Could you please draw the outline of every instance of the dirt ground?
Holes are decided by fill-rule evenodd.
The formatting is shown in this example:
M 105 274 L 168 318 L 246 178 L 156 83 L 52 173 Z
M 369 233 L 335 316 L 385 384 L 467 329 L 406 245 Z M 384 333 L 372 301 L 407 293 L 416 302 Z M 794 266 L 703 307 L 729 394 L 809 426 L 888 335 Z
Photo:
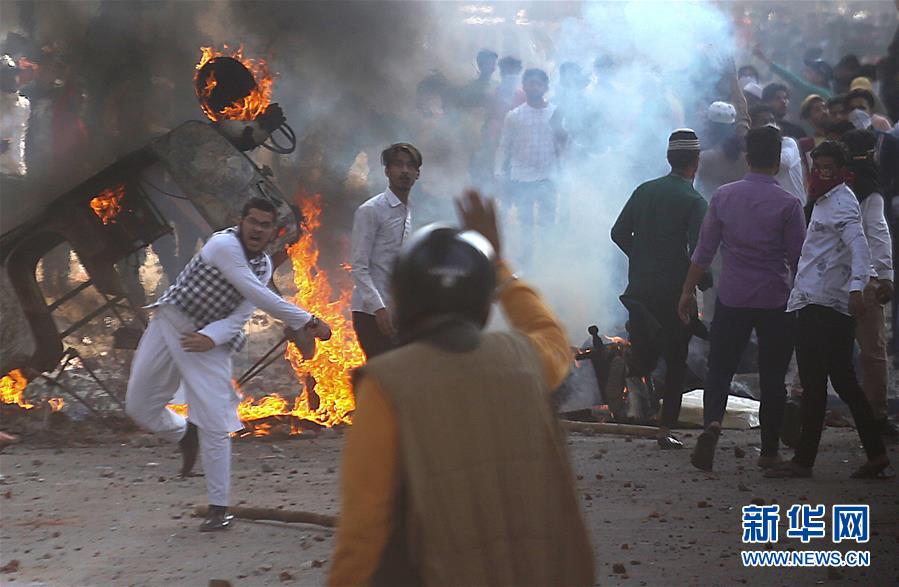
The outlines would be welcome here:
M 600 585 L 793 585 L 846 584 L 895 585 L 899 580 L 899 486 L 896 481 L 850 481 L 847 476 L 864 457 L 853 429 L 828 428 L 813 480 L 767 480 L 754 465 L 758 452 L 758 431 L 726 431 L 719 445 L 715 474 L 704 474 L 689 466 L 689 451 L 661 452 L 652 440 L 570 434 L 569 447 L 577 477 L 577 488 L 593 541 Z M 200 519 L 191 516 L 195 505 L 205 504 L 203 478 L 176 479 L 180 458 L 174 448 L 141 433 L 123 436 L 118 441 L 88 447 L 13 445 L 0 454 L 0 560 L 2 585 L 44 586 L 208 585 L 211 579 L 228 580 L 233 586 L 323 585 L 335 539 L 334 530 L 315 526 L 238 520 L 227 533 L 201 534 L 197 529 Z M 747 569 L 741 565 L 741 506 L 754 502 L 779 503 L 783 510 L 795 503 L 827 504 L 864 502 L 872 506 L 871 540 L 865 545 L 831 544 L 828 537 L 808 544 L 784 539 L 786 516 L 782 515 L 779 549 L 870 550 L 872 563 L 868 569 Z M 245 438 L 234 441 L 233 498 L 236 505 L 306 510 L 326 514 L 339 514 L 339 462 L 343 433 L 328 431 L 277 440 Z M 689 446 L 695 442 L 695 430 L 683 433 Z M 899 449 L 890 446 L 891 459 L 899 464 Z
M 813 480 L 768 480 L 756 467 L 759 431 L 726 431 L 719 445 L 715 474 L 704 474 L 689 465 L 689 451 L 662 452 L 652 440 L 611 436 L 569 435 L 569 448 L 577 479 L 577 489 L 595 550 L 598 585 L 899 585 L 899 485 L 896 481 L 854 481 L 848 475 L 865 458 L 854 430 L 848 428 L 827 428 Z M 180 457 L 175 448 L 141 432 L 111 432 L 90 421 L 76 403 L 67 404 L 67 417 L 24 428 L 23 441 L 0 451 L 0 585 L 55 586 L 207 586 L 212 579 L 228 581 L 233 587 L 324 584 L 335 540 L 333 529 L 303 524 L 237 520 L 230 532 L 200 534 L 193 508 L 206 503 L 203 478 L 177 479 Z M 296 436 L 234 439 L 233 504 L 339 515 L 339 470 L 343 431 L 323 430 Z M 782 510 L 778 550 L 870 550 L 870 568 L 744 569 L 741 560 L 741 507 L 752 503 L 779 504 Z M 785 539 L 787 507 L 796 503 L 826 504 L 868 504 L 872 507 L 871 538 L 867 544 L 831 544 L 829 537 L 803 545 L 799 540 Z M 82 354 L 101 360 L 100 375 L 120 394 L 126 377 L 117 366 L 130 364 L 130 351 L 98 352 L 110 346 L 105 326 L 83 338 Z M 279 335 L 263 318 L 251 325 L 253 348 L 236 358 L 235 373 L 242 373 Z M 284 381 L 293 381 L 286 364 L 275 364 L 250 385 L 253 395 L 284 390 Z M 696 430 L 681 433 L 689 448 L 696 442 Z M 899 446 L 891 445 L 890 458 L 899 466 Z

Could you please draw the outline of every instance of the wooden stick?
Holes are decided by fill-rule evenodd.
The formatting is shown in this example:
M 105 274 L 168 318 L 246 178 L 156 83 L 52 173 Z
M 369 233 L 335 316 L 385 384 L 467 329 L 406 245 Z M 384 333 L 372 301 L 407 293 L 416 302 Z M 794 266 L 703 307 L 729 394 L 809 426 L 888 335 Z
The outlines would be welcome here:
M 562 420 L 561 422 L 564 429 L 570 432 L 579 432 L 587 434 L 608 434 L 643 437 L 656 437 L 658 433 L 658 428 L 646 426 L 626 424 L 610 423 L 577 422 L 566 420 Z
M 255 520 L 269 520 L 290 523 L 307 523 L 332 528 L 337 527 L 338 517 L 329 515 L 310 512 L 269 508 L 243 507 L 229 507 L 228 512 L 237 518 Z M 208 512 L 208 506 L 197 506 L 194 513 L 200 517 L 205 517 Z

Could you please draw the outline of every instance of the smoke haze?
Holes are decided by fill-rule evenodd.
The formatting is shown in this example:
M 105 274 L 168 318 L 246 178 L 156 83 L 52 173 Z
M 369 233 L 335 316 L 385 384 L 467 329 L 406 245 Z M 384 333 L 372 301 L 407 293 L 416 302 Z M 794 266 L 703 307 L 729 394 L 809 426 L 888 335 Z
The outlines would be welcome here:
M 609 240 L 609 229 L 627 198 L 638 184 L 667 172 L 665 144 L 671 130 L 683 126 L 701 127 L 706 105 L 723 97 L 718 89 L 723 58 L 735 56 L 737 37 L 732 27 L 738 3 L 686 2 L 508 2 L 486 3 L 427 2 L 261 2 L 238 0 L 194 2 L 4 1 L 2 33 L 17 32 L 33 42 L 20 53 L 49 64 L 51 54 L 66 65 L 59 75 L 84 92 L 83 112 L 91 148 L 80 150 L 70 166 L 38 159 L 29 175 L 58 174 L 57 186 L 71 186 L 184 120 L 203 118 L 191 86 L 200 45 L 244 47 L 246 56 L 267 59 L 278 76 L 273 93 L 300 139 L 296 153 L 285 158 L 259 151 L 250 156 L 272 167 L 283 194 L 321 193 L 325 201 L 323 261 L 333 266 L 346 259 L 349 226 L 355 206 L 386 184 L 377 158 L 382 147 L 400 140 L 419 145 L 424 157 L 421 180 L 413 193 L 415 226 L 436 220 L 453 221 L 451 198 L 469 183 L 470 157 L 481 137 L 482 111 L 446 108 L 442 116 L 423 116 L 415 89 L 430 72 L 439 71 L 452 87 L 461 87 L 476 76 L 474 54 L 482 47 L 522 59 L 525 68 L 541 67 L 550 75 L 550 100 L 562 106 L 572 138 L 557 179 L 561 219 L 556 228 L 540 236 L 543 247 L 523 274 L 545 294 L 577 342 L 586 336 L 585 326 L 595 323 L 610 333 L 621 327 L 626 316 L 617 298 L 626 285 L 626 261 Z M 583 92 L 566 91 L 559 85 L 558 68 L 564 62 L 576 62 L 590 79 Z M 512 220 L 505 228 L 511 253 L 535 235 L 521 235 Z M 62 191 L 42 190 L 35 197 L 50 200 Z M 597 72 L 592 65 L 599 56 L 603 59 Z

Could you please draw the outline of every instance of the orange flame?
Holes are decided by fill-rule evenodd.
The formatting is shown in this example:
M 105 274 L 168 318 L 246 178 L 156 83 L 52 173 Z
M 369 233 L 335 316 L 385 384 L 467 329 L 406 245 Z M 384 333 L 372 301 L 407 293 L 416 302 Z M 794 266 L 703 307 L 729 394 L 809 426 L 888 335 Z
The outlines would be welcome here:
M 313 237 L 314 231 L 320 227 L 321 199 L 318 195 L 299 202 L 305 221 L 305 230 L 299 241 L 287 249 L 293 264 L 294 278 L 298 291 L 295 302 L 328 323 L 332 331 L 332 338 L 326 342 L 319 342 L 317 355 L 311 361 L 304 361 L 293 343 L 288 346 L 287 356 L 305 391 L 297 398 L 292 414 L 300 418 L 310 420 L 329 427 L 339 423 L 351 423 L 350 413 L 356 408 L 350 377 L 352 370 L 364 364 L 364 355 L 355 335 L 350 318 L 350 303 L 351 289 L 343 290 L 335 300 L 327 272 L 318 268 L 319 251 Z
M 256 81 L 256 87 L 245 97 L 217 112 L 212 109 L 207 103 L 207 99 L 218 83 L 212 74 L 204 85 L 204 89 L 199 97 L 202 109 L 208 118 L 213 121 L 228 120 L 254 120 L 266 110 L 271 103 L 272 89 L 275 76 L 269 70 L 267 62 L 263 59 L 254 60 L 243 56 L 243 45 L 234 51 L 229 52 L 226 44 L 221 52 L 212 47 L 201 47 L 201 56 L 200 61 L 196 66 L 198 76 L 200 69 L 213 59 L 223 56 L 231 57 L 242 63 L 251 73 Z
M 0 400 L 5 404 L 16 404 L 25 409 L 30 409 L 34 407 L 33 405 L 24 400 L 24 391 L 28 382 L 20 370 L 16 369 L 11 371 L 0 380 Z
M 90 201 L 90 205 L 94 212 L 101 220 L 104 225 L 114 223 L 116 216 L 122 211 L 121 200 L 125 194 L 125 187 L 123 183 L 113 188 L 108 188 L 104 190 Z
M 187 404 L 167 404 L 167 408 L 183 417 L 188 417 L 188 408 Z
M 24 391 L 28 384 L 28 380 L 19 369 L 15 369 L 0 379 L 0 401 L 4 404 L 15 404 L 24 409 L 33 409 L 35 406 L 24 399 Z M 50 398 L 46 400 L 48 404 L 54 412 L 58 412 L 64 407 L 65 403 L 62 398 Z
M 316 356 L 311 361 L 304 361 L 294 345 L 289 343 L 286 355 L 302 387 L 302 391 L 291 406 L 288 400 L 276 393 L 257 399 L 246 396 L 238 406 L 238 415 L 241 421 L 250 422 L 273 416 L 292 416 L 328 427 L 343 423 L 351 424 L 350 413 L 356 408 L 350 376 L 352 370 L 364 364 L 364 355 L 355 335 L 350 318 L 350 304 L 351 288 L 341 292 L 336 299 L 327 272 L 318 267 L 319 250 L 313 234 L 320 227 L 321 198 L 317 195 L 301 202 L 300 206 L 305 219 L 303 235 L 298 242 L 287 249 L 293 265 L 294 279 L 298 292 L 294 302 L 329 324 L 333 334 L 328 342 L 319 342 Z M 263 436 L 270 434 L 270 423 L 260 423 L 254 427 L 253 436 Z M 186 416 L 187 405 L 168 405 L 169 409 Z M 299 428 L 294 427 L 292 433 L 300 433 Z M 239 393 L 240 389 L 234 380 L 233 384 Z M 343 264 L 341 268 L 348 270 L 350 266 Z
M 628 340 L 621 337 L 603 335 L 603 339 L 604 338 L 611 343 L 625 346 L 629 346 L 630 342 Z

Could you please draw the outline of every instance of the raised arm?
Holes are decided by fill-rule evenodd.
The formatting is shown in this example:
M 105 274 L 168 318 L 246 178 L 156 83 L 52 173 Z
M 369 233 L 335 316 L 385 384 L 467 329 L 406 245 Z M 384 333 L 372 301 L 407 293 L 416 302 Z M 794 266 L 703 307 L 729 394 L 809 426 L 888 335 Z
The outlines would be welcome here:
M 534 345 L 541 363 L 545 383 L 550 391 L 555 390 L 561 383 L 567 374 L 573 359 L 565 333 L 559 321 L 542 301 L 534 290 L 517 279 L 501 259 L 501 247 L 494 201 L 488 200 L 484 201 L 476 191 L 470 189 L 457 202 L 457 209 L 462 224 L 465 228 L 479 232 L 489 241 L 495 250 L 497 262 L 497 286 L 500 302 L 511 325 L 528 336 Z
M 499 300 L 507 319 L 514 328 L 522 332 L 530 338 L 539 356 L 546 385 L 550 391 L 557 389 L 569 372 L 573 358 L 570 345 L 563 329 L 557 318 L 533 289 L 522 281 L 514 278 L 512 273 L 504 263 L 500 263 L 497 270 L 497 278 L 501 288 Z
M 736 66 L 733 59 L 728 59 L 728 70 L 730 77 L 730 83 L 731 89 L 730 96 L 731 104 L 735 107 L 736 113 L 735 131 L 737 135 L 742 137 L 747 134 L 751 124 L 748 109 L 748 103 L 742 89 L 739 84 Z

